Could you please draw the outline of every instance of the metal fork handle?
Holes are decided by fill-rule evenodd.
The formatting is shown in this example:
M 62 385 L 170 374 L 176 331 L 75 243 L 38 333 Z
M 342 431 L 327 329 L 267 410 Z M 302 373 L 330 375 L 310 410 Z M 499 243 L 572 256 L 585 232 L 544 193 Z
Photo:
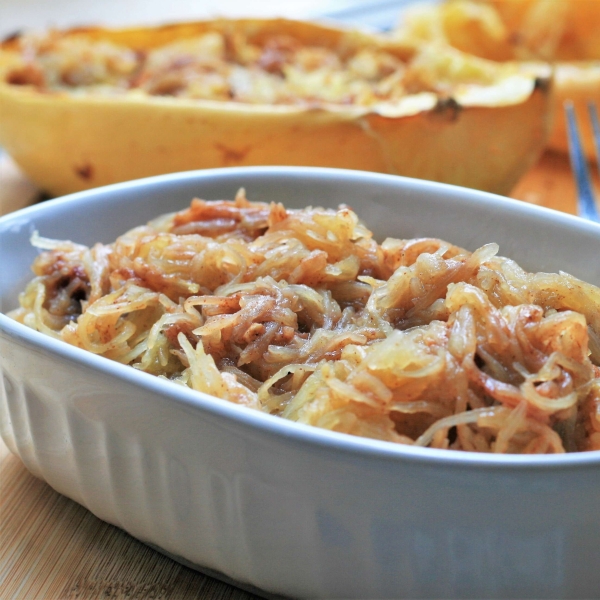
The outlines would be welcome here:
M 598 113 L 597 108 L 595 102 L 591 101 L 588 104 L 588 110 L 592 126 L 594 145 L 595 149 L 598 168 L 600 174 L 600 125 Z
M 572 169 L 574 174 L 578 191 L 578 207 L 579 215 L 585 218 L 593 221 L 600 222 L 600 216 L 596 207 L 593 189 L 586 158 L 583 150 L 578 128 L 574 107 L 572 101 L 566 101 L 564 106 L 567 120 L 569 148 L 569 152 Z

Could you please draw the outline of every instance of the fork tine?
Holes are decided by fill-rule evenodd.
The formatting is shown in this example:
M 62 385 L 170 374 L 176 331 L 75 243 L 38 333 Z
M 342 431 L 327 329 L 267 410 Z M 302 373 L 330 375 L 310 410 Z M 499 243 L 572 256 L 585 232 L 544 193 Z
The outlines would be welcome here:
M 587 163 L 583 150 L 576 119 L 573 103 L 570 101 L 566 101 L 564 106 L 566 111 L 567 125 L 571 165 L 575 176 L 578 193 L 578 209 L 580 216 L 593 221 L 600 222 L 600 216 L 596 207 L 592 185 Z
M 598 166 L 598 170 L 600 174 L 600 123 L 596 104 L 591 100 L 588 104 L 588 110 L 590 118 L 592 125 L 594 145 L 596 154 L 596 158 Z

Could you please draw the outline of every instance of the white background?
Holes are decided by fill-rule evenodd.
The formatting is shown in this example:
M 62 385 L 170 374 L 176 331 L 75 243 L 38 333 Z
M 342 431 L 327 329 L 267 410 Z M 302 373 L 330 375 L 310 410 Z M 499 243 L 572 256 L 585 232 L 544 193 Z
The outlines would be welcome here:
M 292 18 L 322 18 L 339 19 L 351 25 L 361 25 L 368 28 L 393 27 L 399 18 L 402 8 L 420 0 L 205 0 L 0 0 L 0 38 L 18 31 L 31 28 L 64 27 L 86 25 L 105 25 L 112 26 L 165 23 L 219 16 L 280 16 Z

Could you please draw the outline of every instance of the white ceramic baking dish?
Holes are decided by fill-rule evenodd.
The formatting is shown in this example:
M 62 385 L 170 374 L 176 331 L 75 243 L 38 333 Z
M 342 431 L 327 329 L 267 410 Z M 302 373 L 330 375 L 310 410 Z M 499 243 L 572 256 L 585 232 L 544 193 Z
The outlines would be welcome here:
M 2 314 L 0 318 L 0 417 L 2 438 L 30 471 L 101 518 L 182 561 L 274 596 L 343 598 L 532 597 L 595 598 L 600 588 L 600 452 L 547 456 L 495 456 L 416 448 L 357 438 L 316 429 L 232 405 L 85 352 L 24 327 Z M 388 176 L 350 171 L 296 168 L 246 168 L 175 174 L 93 190 L 34 206 L 0 219 L 0 311 L 14 309 L 36 251 L 29 243 L 31 233 L 85 243 L 112 241 L 117 235 L 160 214 L 185 207 L 194 195 L 207 199 L 230 198 L 244 185 L 251 200 L 277 200 L 291 206 L 350 204 L 380 238 L 438 236 L 470 249 L 491 241 L 499 242 L 501 251 L 529 270 L 563 270 L 600 285 L 600 226 L 570 216 L 475 191 Z

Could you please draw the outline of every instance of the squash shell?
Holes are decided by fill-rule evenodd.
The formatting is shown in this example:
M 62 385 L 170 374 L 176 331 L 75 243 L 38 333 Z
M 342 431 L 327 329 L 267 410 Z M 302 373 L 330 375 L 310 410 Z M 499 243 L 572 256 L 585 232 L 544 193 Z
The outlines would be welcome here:
M 61 92 L 41 92 L 33 87 L 7 84 L 6 75 L 19 61 L 13 39 L 0 46 L 0 143 L 29 177 L 50 195 L 59 195 L 111 183 L 170 172 L 217 167 L 260 165 L 319 166 L 366 170 L 439 181 L 506 194 L 540 155 L 549 132 L 550 78 L 548 71 L 534 74 L 520 73 L 511 85 L 506 82 L 447 100 L 431 99 L 431 95 L 409 96 L 396 106 L 374 108 L 325 104 L 305 106 L 293 105 L 259 105 L 217 101 L 134 95 L 114 96 L 74 95 Z M 255 41 L 273 33 L 291 34 L 307 44 L 316 43 L 342 49 L 363 44 L 384 48 L 406 59 L 414 50 L 389 38 L 298 21 L 270 19 L 266 20 L 221 20 L 132 29 L 76 28 L 66 33 L 129 45 L 136 48 L 150 48 L 213 30 L 235 29 L 249 33 Z

